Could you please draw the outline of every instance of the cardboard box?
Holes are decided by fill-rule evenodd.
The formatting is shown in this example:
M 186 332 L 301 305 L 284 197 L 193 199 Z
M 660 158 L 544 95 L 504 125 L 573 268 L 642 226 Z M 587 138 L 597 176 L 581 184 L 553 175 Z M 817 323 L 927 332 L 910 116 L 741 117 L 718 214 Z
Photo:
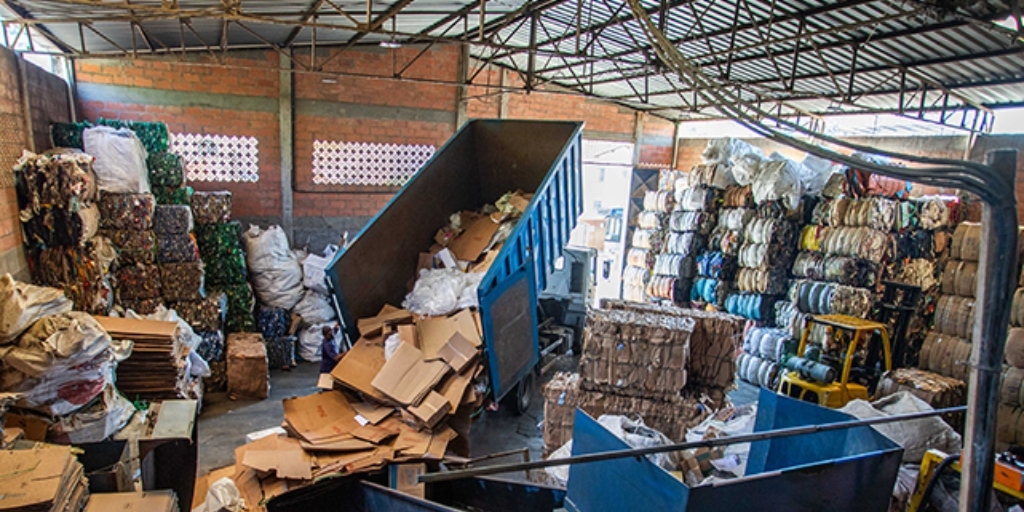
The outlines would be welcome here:
M 406 343 L 401 343 L 398 348 L 373 379 L 371 385 L 384 395 L 404 406 L 418 405 L 426 395 L 441 379 L 448 372 L 449 368 L 443 361 L 436 360 L 430 361 L 424 361 L 423 354 L 420 350 Z
M 377 315 L 373 317 L 360 319 L 356 323 L 361 336 L 368 338 L 373 338 L 382 334 L 383 328 L 386 324 L 398 323 L 412 320 L 414 316 L 410 312 L 395 307 L 388 304 L 385 304 Z
M 352 349 L 346 352 L 332 371 L 331 375 L 337 382 L 346 387 L 364 394 L 378 401 L 386 401 L 386 397 L 371 385 L 373 381 L 385 364 L 384 349 L 382 344 L 378 341 L 373 341 L 363 338 L 356 342 Z
M 269 372 L 266 348 L 262 341 L 262 336 L 257 333 L 234 333 L 228 335 L 227 344 L 227 367 L 228 393 L 231 398 L 246 398 L 265 399 L 269 392 Z
M 425 484 L 418 481 L 418 477 L 426 472 L 426 465 L 423 463 L 407 463 L 405 464 L 392 464 L 389 468 L 389 485 L 392 489 L 421 498 L 425 498 Z
M 87 512 L 108 512 L 112 511 L 141 512 L 176 512 L 178 508 L 178 499 L 172 490 L 153 490 L 144 492 L 134 492 L 97 494 L 91 495 L 84 511 Z
M 481 347 L 482 339 L 473 312 L 465 309 L 448 316 L 440 317 L 429 317 L 417 319 L 416 326 L 420 348 L 423 352 L 426 359 L 433 359 L 438 357 L 438 352 L 451 338 L 455 333 L 459 333 L 475 347 Z
M 435 391 L 430 391 L 420 404 L 408 409 L 425 427 L 432 428 L 452 410 L 450 405 L 446 398 Z
M 465 230 L 448 245 L 448 249 L 453 252 L 459 261 L 476 261 L 490 242 L 501 224 L 495 222 L 488 216 L 481 216 L 464 225 Z
M 361 426 L 355 419 L 356 413 L 342 393 L 337 391 L 325 391 L 306 396 L 286 399 L 282 403 L 284 411 L 284 421 L 301 438 L 313 444 L 335 440 L 350 436 L 353 431 Z
M 76 456 L 82 465 L 89 483 L 89 493 L 125 492 L 135 490 L 130 473 L 130 459 L 127 441 L 115 441 L 111 441 L 75 445 L 83 451 Z

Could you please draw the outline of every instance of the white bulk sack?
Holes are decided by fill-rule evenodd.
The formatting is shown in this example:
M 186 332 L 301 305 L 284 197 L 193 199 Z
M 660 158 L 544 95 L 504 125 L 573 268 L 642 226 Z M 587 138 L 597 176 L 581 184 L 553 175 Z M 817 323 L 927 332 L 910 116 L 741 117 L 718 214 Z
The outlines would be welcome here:
M 93 165 L 99 190 L 118 193 L 150 193 L 150 188 L 146 161 L 148 154 L 141 142 L 133 131 L 127 128 L 116 129 L 108 126 L 99 126 L 85 129 L 83 133 L 84 151 L 96 158 Z

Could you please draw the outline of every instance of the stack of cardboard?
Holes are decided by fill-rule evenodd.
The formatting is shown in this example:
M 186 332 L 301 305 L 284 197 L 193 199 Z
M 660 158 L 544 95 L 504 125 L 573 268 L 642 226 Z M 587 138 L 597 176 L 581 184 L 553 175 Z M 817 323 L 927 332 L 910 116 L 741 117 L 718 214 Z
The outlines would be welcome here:
M 38 443 L 25 445 L 24 449 L 0 451 L 0 467 L 4 468 L 0 477 L 0 510 L 14 512 L 76 512 L 81 510 L 88 496 L 88 482 L 85 477 L 83 467 L 72 452 L 72 447 Z
M 110 317 L 94 317 L 114 340 L 131 340 L 134 344 L 131 355 L 117 366 L 117 386 L 119 390 L 132 399 L 140 398 L 150 400 L 182 398 L 187 397 L 189 385 L 186 365 L 188 352 L 188 347 L 180 340 L 181 332 L 177 323 L 154 320 Z
M 568 375 L 556 377 L 545 388 L 545 445 L 547 450 L 555 450 L 571 437 L 574 409 L 578 407 L 595 417 L 605 414 L 638 416 L 646 424 L 676 441 L 682 440 L 687 430 L 726 403 L 726 394 L 733 384 L 736 346 L 742 335 L 743 319 L 730 315 L 617 301 L 604 301 L 604 310 L 592 310 L 588 314 L 578 380 Z
M 155 491 L 95 494 L 91 496 L 84 512 L 135 511 L 160 512 L 175 512 L 179 510 L 177 497 L 173 491 L 167 490 L 159 490 Z
M 650 314 L 675 316 L 693 319 L 695 323 L 690 340 L 689 358 L 687 362 L 687 388 L 709 397 L 717 406 L 723 406 L 727 393 L 734 387 L 736 370 L 736 356 L 742 344 L 742 339 L 746 321 L 741 317 L 724 313 L 614 300 L 603 300 L 602 308 L 616 310 L 624 310 Z

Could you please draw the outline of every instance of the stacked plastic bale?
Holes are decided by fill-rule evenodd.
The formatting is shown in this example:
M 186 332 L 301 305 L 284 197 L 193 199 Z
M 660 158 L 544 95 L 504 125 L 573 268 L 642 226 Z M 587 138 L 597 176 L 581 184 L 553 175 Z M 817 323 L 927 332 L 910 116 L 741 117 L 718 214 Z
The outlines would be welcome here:
M 101 233 L 109 239 L 118 252 L 118 264 L 115 273 L 117 281 L 116 303 L 123 308 L 143 312 L 151 312 L 164 303 L 161 292 L 161 277 L 160 268 L 157 264 L 157 244 L 156 233 L 152 230 L 155 201 L 151 194 L 101 192 L 99 204 Z
M 656 256 L 661 253 L 666 236 L 664 221 L 665 215 L 672 211 L 674 203 L 672 192 L 668 189 L 646 192 L 643 202 L 644 210 L 638 214 L 629 249 L 626 256 L 626 266 L 623 273 L 623 295 L 626 299 L 641 302 L 647 299 L 671 298 L 672 290 L 671 282 L 664 279 L 655 279 L 652 274 L 656 263 Z
M 155 207 L 154 229 L 157 234 L 157 259 L 160 265 L 163 298 L 168 304 L 201 301 L 206 298 L 204 265 L 199 253 L 197 242 L 193 232 L 194 222 L 190 206 L 161 204 Z M 147 163 L 149 180 L 154 191 L 161 187 L 181 187 L 184 183 L 184 168 L 181 156 L 165 151 L 148 154 Z
M 717 222 L 717 212 L 722 204 L 723 191 L 710 185 L 721 180 L 722 169 L 717 166 L 696 166 L 686 179 L 677 180 L 675 188 L 675 208 L 669 217 L 666 250 L 681 256 L 674 296 L 674 303 L 687 306 L 693 301 L 718 304 L 718 279 L 708 276 L 708 272 L 721 276 L 723 268 L 726 274 L 735 274 L 735 255 L 729 255 L 722 252 L 719 244 L 712 244 L 709 239 L 714 235 Z M 704 300 L 705 296 L 713 299 L 709 301 Z
M 96 203 L 97 195 L 97 179 L 92 167 L 94 160 L 92 156 L 76 151 L 56 150 L 42 156 L 26 151 L 15 167 L 16 191 L 25 246 L 32 276 L 37 283 L 62 289 L 73 302 L 75 309 L 95 314 L 106 314 L 112 305 L 113 295 L 109 271 L 117 256 L 107 239 L 97 236 L 100 223 L 100 213 Z
M 208 390 L 220 390 L 226 386 L 225 333 L 256 331 L 254 315 L 254 298 L 252 290 L 248 283 L 245 256 L 241 246 L 241 225 L 236 221 L 231 221 L 231 193 L 227 191 L 212 192 L 197 192 L 192 195 L 191 211 L 195 225 L 195 233 L 201 258 L 204 262 L 207 298 L 199 304 L 195 304 L 195 309 L 179 314 L 192 316 L 193 320 L 200 324 L 196 329 L 203 339 L 202 350 L 208 354 L 212 376 L 206 382 Z M 214 325 L 223 327 L 215 330 Z

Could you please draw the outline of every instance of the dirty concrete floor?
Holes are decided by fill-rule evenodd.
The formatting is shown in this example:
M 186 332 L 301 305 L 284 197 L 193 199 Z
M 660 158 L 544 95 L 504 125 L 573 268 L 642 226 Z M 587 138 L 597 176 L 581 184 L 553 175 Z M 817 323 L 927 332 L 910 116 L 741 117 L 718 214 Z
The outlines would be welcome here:
M 281 425 L 283 417 L 282 400 L 294 396 L 302 396 L 315 392 L 319 368 L 318 363 L 302 363 L 290 371 L 271 370 L 271 388 L 269 398 L 261 401 L 232 401 L 223 393 L 209 394 L 199 421 L 199 458 L 200 474 L 234 463 L 234 448 L 245 443 L 245 434 Z M 473 424 L 470 441 L 471 456 L 476 457 L 503 452 L 528 450 L 531 461 L 542 457 L 543 439 L 540 424 L 543 419 L 543 402 L 538 385 L 532 395 L 532 402 L 526 414 L 517 415 L 507 406 L 493 412 L 485 411 Z M 738 381 L 739 388 L 729 395 L 737 406 L 756 401 L 758 387 Z M 523 455 L 517 453 L 484 464 L 519 461 Z M 567 360 L 555 370 L 571 370 L 575 360 Z M 522 479 L 524 475 L 502 475 L 509 478 Z M 545 375 L 545 382 L 552 372 Z

